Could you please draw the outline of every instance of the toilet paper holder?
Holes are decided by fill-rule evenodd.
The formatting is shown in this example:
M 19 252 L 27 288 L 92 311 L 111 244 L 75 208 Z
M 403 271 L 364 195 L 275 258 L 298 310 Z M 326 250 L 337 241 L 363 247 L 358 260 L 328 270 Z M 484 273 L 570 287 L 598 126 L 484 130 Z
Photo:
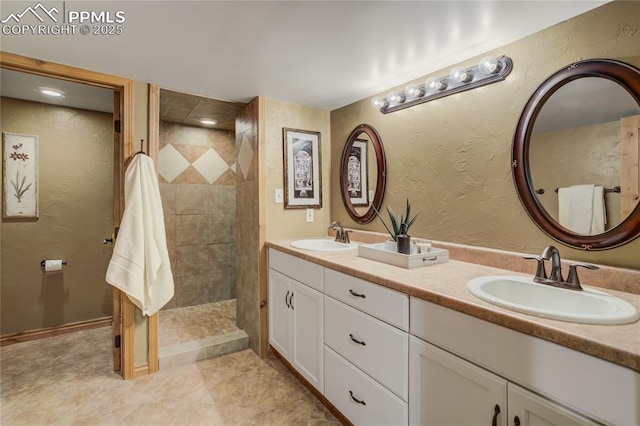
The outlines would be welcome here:
M 46 262 L 46 260 L 42 260 L 40 263 L 41 267 L 44 267 Z M 60 262 L 63 264 L 61 265 L 67 265 L 67 262 L 65 261 Z

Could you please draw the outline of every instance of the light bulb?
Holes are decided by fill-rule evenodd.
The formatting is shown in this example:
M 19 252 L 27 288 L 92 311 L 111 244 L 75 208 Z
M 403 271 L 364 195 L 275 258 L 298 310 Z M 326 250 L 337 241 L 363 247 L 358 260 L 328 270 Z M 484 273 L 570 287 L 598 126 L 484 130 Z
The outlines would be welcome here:
M 495 57 L 491 56 L 487 56 L 482 59 L 479 63 L 479 68 L 480 72 L 486 75 L 494 74 L 499 71 L 499 62 Z
M 59 90 L 45 87 L 39 87 L 35 90 L 42 94 L 47 96 L 56 97 L 64 97 L 65 93 Z
M 404 93 L 396 92 L 391 92 L 387 97 L 388 102 L 391 104 L 398 104 L 404 102 L 405 98 L 405 97 Z
M 432 77 L 427 80 L 425 84 L 426 90 L 430 92 L 434 92 L 444 90 L 446 87 L 446 82 L 434 77 Z
M 204 125 L 213 125 L 217 124 L 217 120 L 210 118 L 200 118 L 200 123 Z
M 418 85 L 414 84 L 409 84 L 405 89 L 405 93 L 407 98 L 415 98 L 423 96 L 425 92 L 424 88 Z
M 463 83 L 467 82 L 471 80 L 471 75 L 470 71 L 469 71 L 464 68 L 460 67 L 456 67 L 454 68 L 453 68 L 450 74 L 450 78 L 454 81 Z
M 372 100 L 372 104 L 375 108 L 380 109 L 384 108 L 384 107 L 388 106 L 388 101 L 384 98 L 378 97 L 374 97 Z

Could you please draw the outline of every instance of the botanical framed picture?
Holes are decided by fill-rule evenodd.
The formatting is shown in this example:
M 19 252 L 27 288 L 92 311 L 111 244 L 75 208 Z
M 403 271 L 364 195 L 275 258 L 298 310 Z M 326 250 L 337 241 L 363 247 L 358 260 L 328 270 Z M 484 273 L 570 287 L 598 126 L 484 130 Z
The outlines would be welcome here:
M 353 206 L 369 206 L 368 191 L 368 169 L 367 140 L 356 139 L 353 143 L 349 154 L 348 163 L 347 187 L 350 199 Z
M 321 162 L 320 147 L 320 132 L 283 128 L 284 179 L 285 194 L 284 203 L 284 208 L 322 208 Z
M 38 218 L 38 136 L 3 132 L 3 219 L 22 218 Z

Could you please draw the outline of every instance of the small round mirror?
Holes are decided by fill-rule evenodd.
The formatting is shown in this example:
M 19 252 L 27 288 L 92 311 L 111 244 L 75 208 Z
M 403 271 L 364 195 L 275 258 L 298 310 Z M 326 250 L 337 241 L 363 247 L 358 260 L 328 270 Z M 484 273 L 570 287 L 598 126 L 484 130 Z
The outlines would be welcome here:
M 379 209 L 382 203 L 386 184 L 386 159 L 381 139 L 378 133 L 371 125 L 361 124 L 355 128 L 348 137 L 342 153 L 340 178 L 341 186 L 341 193 L 345 207 L 350 217 L 355 221 L 362 224 L 371 222 L 376 216 L 375 209 Z

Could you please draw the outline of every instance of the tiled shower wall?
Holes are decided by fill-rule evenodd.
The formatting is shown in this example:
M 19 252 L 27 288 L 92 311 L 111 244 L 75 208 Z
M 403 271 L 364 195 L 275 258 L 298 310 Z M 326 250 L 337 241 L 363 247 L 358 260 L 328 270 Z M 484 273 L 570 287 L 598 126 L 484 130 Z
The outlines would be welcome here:
M 166 308 L 191 306 L 235 298 L 236 266 L 236 179 L 235 136 L 234 131 L 198 128 L 169 122 L 160 122 L 160 149 L 158 159 L 159 181 L 165 219 L 167 242 L 175 285 L 175 295 Z

